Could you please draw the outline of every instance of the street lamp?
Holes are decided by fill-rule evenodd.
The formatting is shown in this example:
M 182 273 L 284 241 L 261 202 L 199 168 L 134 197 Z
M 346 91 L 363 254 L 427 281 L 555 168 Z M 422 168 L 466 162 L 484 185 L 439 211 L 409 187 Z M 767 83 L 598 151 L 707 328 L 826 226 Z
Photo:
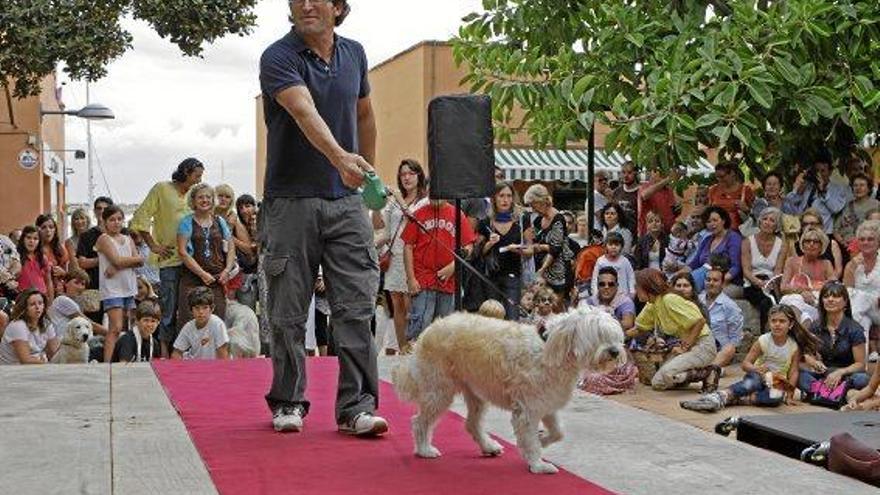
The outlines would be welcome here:
M 86 89 L 86 105 L 82 108 L 78 110 L 46 110 L 40 109 L 41 119 L 43 115 L 70 115 L 85 119 L 87 121 L 88 157 L 88 179 L 89 203 L 93 203 L 95 195 L 94 172 L 92 156 L 93 156 L 91 129 L 90 125 L 92 120 L 104 120 L 115 119 L 115 116 L 111 109 L 103 105 L 90 102 L 89 87 L 87 82 Z
M 70 115 L 89 120 L 102 120 L 115 119 L 115 116 L 111 109 L 103 105 L 96 103 L 91 103 L 78 110 L 47 110 L 41 109 L 41 115 Z

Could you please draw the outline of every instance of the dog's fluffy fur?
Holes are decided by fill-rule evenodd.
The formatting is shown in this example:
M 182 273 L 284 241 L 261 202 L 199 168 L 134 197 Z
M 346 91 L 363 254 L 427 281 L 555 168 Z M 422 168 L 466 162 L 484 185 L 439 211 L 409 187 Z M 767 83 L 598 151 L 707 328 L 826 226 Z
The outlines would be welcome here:
M 233 357 L 238 358 L 249 358 L 258 357 L 260 350 L 259 323 L 257 317 L 251 308 L 234 300 L 227 300 L 225 324 L 227 325 L 230 342 L 230 352 Z
M 541 340 L 534 326 L 463 313 L 456 313 L 436 321 L 423 332 L 416 344 L 412 356 L 404 357 L 392 373 L 393 383 L 400 398 L 417 404 L 419 409 L 411 421 L 416 455 L 425 458 L 437 458 L 441 454 L 431 443 L 433 429 L 440 416 L 448 409 L 457 393 L 463 393 L 468 410 L 466 429 L 476 441 L 484 455 L 495 456 L 502 454 L 502 447 L 488 436 L 481 425 L 487 402 L 512 412 L 512 422 L 520 451 L 533 473 L 556 473 L 557 468 L 541 459 L 541 448 L 562 439 L 557 411 L 569 401 L 582 370 L 600 369 L 612 364 L 624 364 L 626 357 L 621 326 L 614 318 L 604 312 L 588 309 L 577 309 L 550 319 L 546 326 L 549 337 L 546 343 Z M 546 429 L 539 437 L 539 422 L 543 422 Z
M 61 337 L 60 346 L 58 350 L 52 358 L 51 362 L 57 364 L 82 363 L 88 363 L 89 353 L 88 339 L 92 337 L 92 322 L 86 318 L 82 317 L 75 317 L 69 321 L 64 333 Z

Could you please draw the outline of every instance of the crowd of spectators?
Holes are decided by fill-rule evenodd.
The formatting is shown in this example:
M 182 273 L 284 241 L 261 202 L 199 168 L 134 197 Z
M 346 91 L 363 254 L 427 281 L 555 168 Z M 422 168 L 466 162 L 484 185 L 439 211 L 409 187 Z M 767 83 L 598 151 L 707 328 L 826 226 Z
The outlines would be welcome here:
M 685 407 L 711 411 L 737 403 L 778 404 L 790 396 L 776 394 L 764 373 L 780 374 L 807 397 L 817 392 L 817 381 L 832 389 L 842 382 L 852 391 L 871 387 L 866 365 L 877 360 L 880 304 L 880 213 L 877 186 L 865 162 L 846 158 L 840 172 L 826 153 L 803 160 L 786 193 L 787 174 L 771 171 L 757 181 L 745 181 L 741 162 L 720 161 L 712 185 L 698 187 L 687 205 L 672 188 L 682 174 L 653 172 L 640 184 L 638 166 L 627 161 L 614 188 L 607 173 L 597 174 L 593 212 L 558 210 L 548 187 L 532 184 L 520 199 L 514 184 L 506 182 L 498 169 L 493 196 L 470 202 L 459 214 L 450 203 L 429 199 L 426 170 L 412 158 L 400 162 L 388 207 L 372 214 L 383 281 L 375 327 L 388 326 L 379 343 L 389 353 L 406 352 L 430 322 L 453 311 L 455 291 L 461 291 L 467 311 L 497 300 L 507 319 L 534 323 L 540 332 L 549 315 L 581 304 L 607 311 L 621 322 L 632 352 L 663 352 L 666 356 L 648 383 L 660 390 L 700 381 L 705 395 Z M 168 180 L 155 184 L 130 220 L 107 196 L 94 201 L 94 226 L 85 210 L 71 212 L 71 233 L 66 240 L 53 216 L 41 215 L 11 237 L 0 236 L 0 283 L 6 303 L 0 319 L 4 331 L 0 353 L 3 362 L 39 363 L 51 359 L 66 321 L 83 314 L 93 320 L 92 357 L 97 360 L 145 360 L 154 357 L 225 358 L 231 355 L 224 319 L 227 299 L 239 302 L 259 319 L 260 354 L 269 355 L 266 277 L 260 250 L 257 200 L 247 194 L 237 196 L 227 184 L 214 188 L 201 182 L 204 164 L 187 158 Z M 333 353 L 332 314 L 319 273 L 309 321 L 309 349 L 313 354 Z M 716 391 L 719 376 L 740 352 L 745 380 L 723 391 Z M 457 253 L 470 265 L 460 286 L 455 276 Z M 743 311 L 752 307 L 757 315 L 757 328 L 745 328 Z M 456 253 L 456 224 L 461 224 L 461 251 Z M 588 214 L 594 214 L 596 229 L 588 231 Z M 864 392 L 856 402 L 872 404 Z M 760 337 L 743 339 L 748 331 Z

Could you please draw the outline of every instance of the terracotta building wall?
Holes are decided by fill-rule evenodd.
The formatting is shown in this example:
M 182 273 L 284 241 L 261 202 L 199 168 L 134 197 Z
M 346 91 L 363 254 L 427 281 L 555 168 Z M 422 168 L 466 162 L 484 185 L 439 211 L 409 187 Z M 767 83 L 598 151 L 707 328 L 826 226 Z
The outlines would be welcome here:
M 4 210 L 0 214 L 0 232 L 5 233 L 33 222 L 40 213 L 53 212 L 59 220 L 63 219 L 64 190 L 62 185 L 54 181 L 43 173 L 42 156 L 40 165 L 29 171 L 19 166 L 19 155 L 23 149 L 29 148 L 41 155 L 42 144 L 53 150 L 65 149 L 64 128 L 64 116 L 46 116 L 41 119 L 40 108 L 58 110 L 59 106 L 55 96 L 56 78 L 52 74 L 42 81 L 40 95 L 23 99 L 12 99 L 11 109 L 7 103 L 4 90 L 0 87 L 0 195 L 7 198 L 14 193 L 15 201 L 4 201 Z M 54 187 L 56 196 L 56 206 L 52 209 L 52 191 Z M 63 153 L 58 154 L 63 160 Z

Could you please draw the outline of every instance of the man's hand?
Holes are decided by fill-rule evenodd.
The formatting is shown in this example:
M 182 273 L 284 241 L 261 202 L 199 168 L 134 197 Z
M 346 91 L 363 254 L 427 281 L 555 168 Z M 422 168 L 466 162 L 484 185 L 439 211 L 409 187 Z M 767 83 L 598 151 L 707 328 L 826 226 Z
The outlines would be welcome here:
M 156 244 L 155 247 L 151 247 L 151 251 L 157 255 L 160 260 L 164 260 L 172 256 L 173 250 L 170 246 L 160 245 Z
M 333 164 L 340 173 L 343 183 L 348 187 L 353 189 L 361 186 L 363 182 L 365 173 L 374 171 L 373 167 L 361 156 L 353 153 L 346 153 L 334 160 Z

